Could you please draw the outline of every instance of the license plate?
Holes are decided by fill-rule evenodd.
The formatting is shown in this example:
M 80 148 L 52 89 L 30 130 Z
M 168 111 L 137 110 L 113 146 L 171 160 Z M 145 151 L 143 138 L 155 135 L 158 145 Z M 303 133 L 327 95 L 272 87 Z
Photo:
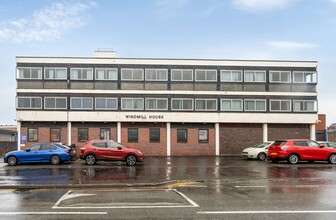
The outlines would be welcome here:
M 277 153 L 275 152 L 271 152 L 271 155 L 277 155 Z

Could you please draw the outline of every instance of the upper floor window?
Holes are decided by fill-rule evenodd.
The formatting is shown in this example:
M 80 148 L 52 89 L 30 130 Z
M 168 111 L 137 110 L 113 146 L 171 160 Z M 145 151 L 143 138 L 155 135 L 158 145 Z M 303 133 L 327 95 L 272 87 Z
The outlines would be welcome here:
M 270 111 L 282 111 L 287 112 L 291 111 L 291 100 L 270 100 Z
M 198 111 L 217 111 L 217 99 L 195 99 L 195 110 Z
M 171 101 L 171 109 L 174 110 L 193 110 L 193 99 L 188 99 L 176 98 L 172 98 Z
M 144 77 L 144 70 L 142 69 L 121 69 L 121 79 L 124 80 L 142 81 L 143 81 Z
M 116 98 L 110 98 L 98 97 L 100 98 L 95 98 L 95 109 L 106 110 L 117 110 L 118 106 L 118 99 Z
M 242 71 L 240 70 L 220 70 L 220 76 L 221 82 L 242 82 Z
M 121 109 L 124 110 L 143 110 L 144 108 L 144 102 L 143 98 L 122 98 L 121 101 Z
M 294 100 L 293 105 L 294 106 L 293 109 L 295 112 L 316 112 L 317 110 L 317 101 L 315 100 Z
M 95 79 L 98 80 L 117 80 L 118 78 L 118 73 L 117 68 L 96 68 L 95 71 Z
M 168 79 L 168 73 L 167 69 L 146 69 L 145 72 L 145 77 L 146 81 L 167 81 Z
M 71 109 L 93 109 L 93 98 L 89 97 L 72 97 L 71 100 Z
M 289 83 L 291 82 L 291 72 L 289 71 L 270 71 L 269 74 L 270 78 L 270 82 Z
M 255 71 L 251 70 L 247 70 L 245 71 L 244 72 L 244 81 L 247 82 L 266 82 L 266 71 L 259 70 Z
M 245 111 L 266 111 L 266 100 L 244 100 L 244 107 Z
M 316 83 L 317 81 L 317 73 L 312 71 L 294 71 L 293 74 L 293 82 L 296 83 Z
M 45 68 L 44 71 L 44 78 L 47 79 L 67 79 L 67 68 Z
M 171 72 L 171 80 L 174 81 L 193 81 L 193 70 L 191 69 L 172 69 Z
M 198 81 L 217 81 L 217 70 L 205 70 L 197 69 L 199 70 L 195 70 L 195 80 Z
M 168 108 L 168 99 L 162 98 L 146 98 L 145 103 L 146 101 L 146 110 L 167 110 Z
M 221 99 L 221 111 L 242 111 L 243 109 L 243 101 L 239 99 Z
M 44 100 L 44 105 L 45 109 L 67 109 L 67 98 L 65 97 L 45 97 Z
M 20 109 L 42 109 L 42 97 L 17 97 L 17 108 Z
M 93 78 L 93 72 L 92 68 L 71 68 L 71 79 L 74 80 L 92 80 Z
M 19 67 L 18 69 L 17 67 L 18 75 L 18 79 L 42 79 L 42 68 L 34 67 Z

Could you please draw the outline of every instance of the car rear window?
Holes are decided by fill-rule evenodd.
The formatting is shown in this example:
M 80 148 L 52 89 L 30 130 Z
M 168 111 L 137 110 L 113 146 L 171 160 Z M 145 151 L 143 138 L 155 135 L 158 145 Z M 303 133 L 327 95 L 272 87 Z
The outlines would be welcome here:
M 277 146 L 281 146 L 286 144 L 288 142 L 286 141 L 276 141 L 271 145 Z

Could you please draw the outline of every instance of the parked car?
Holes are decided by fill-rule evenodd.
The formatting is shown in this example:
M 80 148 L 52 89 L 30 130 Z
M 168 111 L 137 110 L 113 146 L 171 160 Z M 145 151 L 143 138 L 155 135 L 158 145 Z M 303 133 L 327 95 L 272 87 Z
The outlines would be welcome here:
M 14 151 L 8 152 L 4 157 L 4 162 L 9 164 L 9 165 L 13 166 L 17 164 L 29 163 L 48 162 L 54 165 L 67 161 L 71 161 L 75 153 L 73 149 L 61 144 L 53 143 L 39 143 L 41 144 L 36 144 L 29 147 L 24 150 Z
M 250 159 L 256 159 L 264 161 L 267 157 L 267 152 L 269 145 L 270 145 L 274 142 L 273 141 L 269 141 L 267 142 L 263 142 L 256 145 L 252 147 L 247 148 L 242 151 L 242 154 L 243 158 Z
M 92 140 L 87 142 L 81 149 L 80 156 L 81 159 L 85 160 L 88 165 L 93 165 L 98 161 L 103 160 L 126 161 L 127 165 L 131 166 L 135 165 L 138 161 L 144 161 L 144 153 L 136 149 L 127 148 L 119 143 L 112 140 Z
M 274 164 L 281 160 L 286 160 L 289 162 L 287 163 L 296 164 L 299 160 L 312 162 L 317 161 L 328 161 L 329 163 L 336 164 L 336 149 L 334 148 L 324 147 L 324 145 L 319 143 L 312 140 L 302 139 L 287 139 L 281 140 L 276 141 L 271 145 L 269 146 L 268 151 L 268 157 Z
M 336 148 L 336 142 L 322 141 L 318 141 L 319 144 L 322 144 L 326 147 L 331 147 Z

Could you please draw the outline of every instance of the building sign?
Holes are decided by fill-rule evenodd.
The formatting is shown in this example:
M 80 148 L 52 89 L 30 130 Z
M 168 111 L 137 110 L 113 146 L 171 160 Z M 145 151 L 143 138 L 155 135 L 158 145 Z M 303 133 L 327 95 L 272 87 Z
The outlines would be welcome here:
M 207 143 L 208 141 L 208 130 L 206 129 L 200 129 L 199 132 L 199 143 Z
M 153 120 L 164 119 L 164 115 L 154 115 L 138 114 L 128 114 L 124 116 L 126 117 L 124 118 L 129 119 L 134 119 L 149 120 Z
M 21 134 L 21 145 L 25 145 L 27 141 L 27 134 Z

